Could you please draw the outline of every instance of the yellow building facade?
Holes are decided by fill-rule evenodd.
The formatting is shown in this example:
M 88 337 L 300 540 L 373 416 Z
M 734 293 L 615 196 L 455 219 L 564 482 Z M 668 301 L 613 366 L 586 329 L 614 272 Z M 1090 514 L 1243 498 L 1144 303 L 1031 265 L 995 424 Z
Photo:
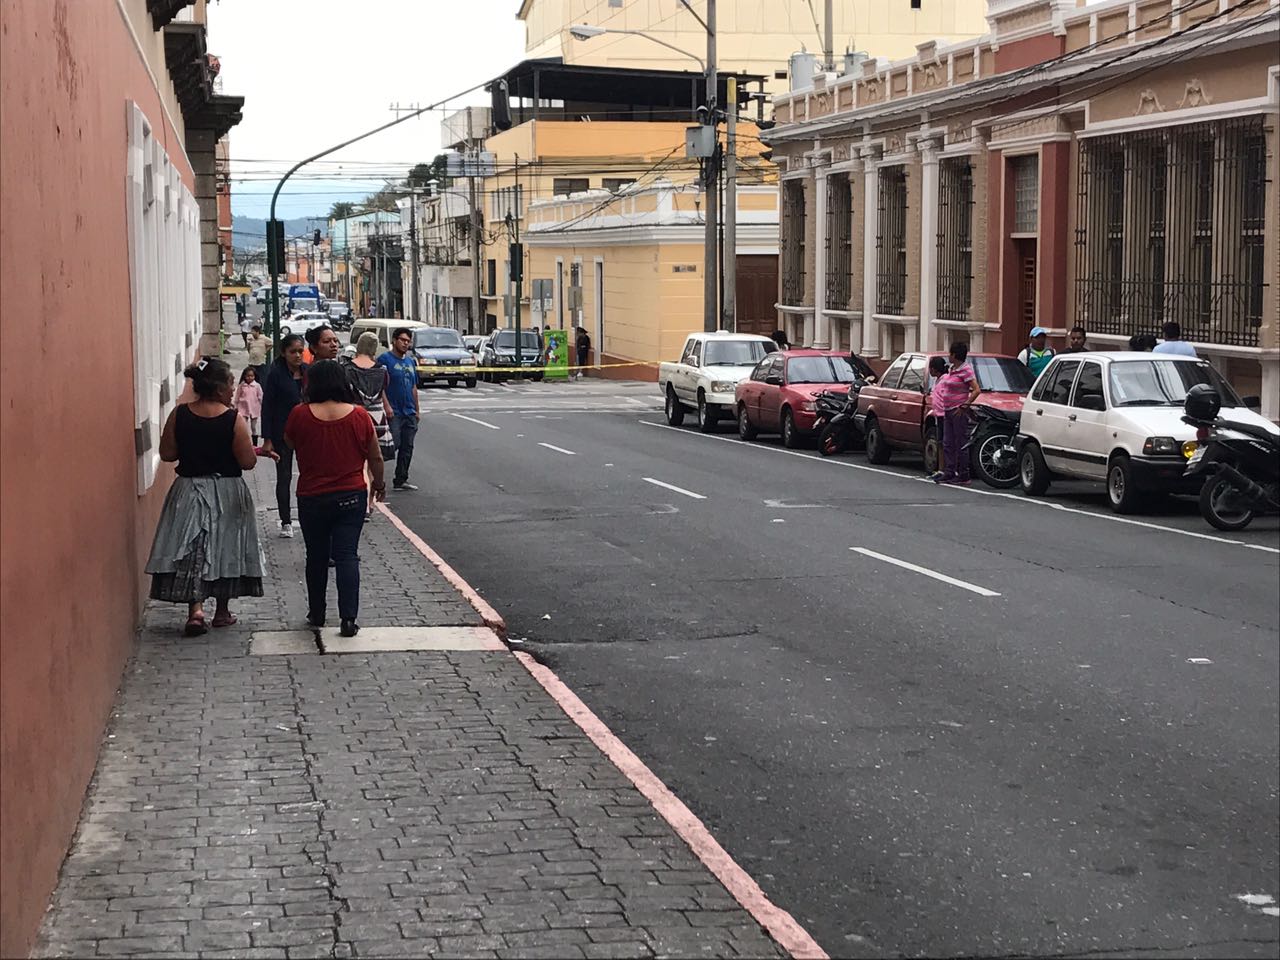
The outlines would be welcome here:
M 586 329 L 594 347 L 590 361 L 603 375 L 653 380 L 659 362 L 677 357 L 688 333 L 703 329 L 703 246 L 702 193 L 696 185 L 661 180 L 651 185 L 624 187 L 618 197 L 600 189 L 531 203 L 524 240 L 527 259 L 525 286 L 535 291 L 527 323 L 544 327 Z M 737 251 L 740 265 L 761 261 L 777 265 L 778 193 L 773 186 L 753 186 L 738 190 Z M 763 282 L 759 304 L 743 303 L 740 310 L 760 313 L 759 322 L 772 330 L 771 291 Z
M 516 14 L 526 27 L 526 56 L 532 58 L 562 58 L 565 63 L 645 69 L 690 69 L 690 58 L 641 36 L 623 34 L 602 36 L 586 41 L 576 40 L 568 33 L 571 26 L 581 24 L 612 30 L 641 31 L 672 46 L 702 56 L 706 49 L 706 33 L 696 18 L 676 0 L 629 0 L 620 4 L 590 0 L 523 0 Z M 979 35 L 987 31 L 985 0 L 842 0 L 834 5 L 832 34 L 838 61 L 845 50 L 864 51 L 873 56 L 895 59 L 913 55 L 917 44 L 932 40 L 947 43 Z M 773 93 L 786 89 L 788 57 L 802 49 L 822 51 L 821 4 L 803 0 L 717 0 L 717 64 L 722 71 L 764 75 Z M 701 17 L 705 7 L 694 4 Z

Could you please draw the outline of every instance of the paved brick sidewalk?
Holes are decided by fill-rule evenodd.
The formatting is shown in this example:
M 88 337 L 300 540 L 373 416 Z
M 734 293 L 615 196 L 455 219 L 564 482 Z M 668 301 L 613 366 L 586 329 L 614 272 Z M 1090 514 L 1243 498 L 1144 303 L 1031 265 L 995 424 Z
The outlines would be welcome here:
M 240 625 L 189 641 L 176 635 L 185 613 L 173 604 L 151 606 L 136 655 L 128 666 L 77 834 L 37 947 L 36 956 L 363 957 L 516 957 L 779 956 L 783 953 L 510 653 L 505 651 L 255 656 L 248 651 L 252 631 L 296 628 L 306 612 L 301 581 L 302 541 L 276 539 L 270 465 L 253 476 L 273 596 L 239 605 Z M 481 624 L 479 616 L 386 520 L 377 515 L 361 539 L 363 625 Z

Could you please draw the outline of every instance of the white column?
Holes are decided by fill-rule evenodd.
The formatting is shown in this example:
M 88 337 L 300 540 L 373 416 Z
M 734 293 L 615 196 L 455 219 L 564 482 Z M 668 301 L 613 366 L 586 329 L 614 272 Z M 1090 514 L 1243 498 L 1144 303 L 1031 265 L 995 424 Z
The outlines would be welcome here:
M 878 170 L 869 151 L 863 150 L 864 182 L 864 264 L 862 339 L 861 349 L 864 355 L 872 357 L 882 356 L 879 346 L 878 324 L 873 318 L 876 308 L 877 265 L 876 260 L 876 242 L 878 230 Z
M 938 346 L 934 322 L 936 318 L 937 250 L 937 230 L 939 181 L 938 158 L 935 140 L 925 139 L 918 144 L 921 157 L 921 198 L 920 217 L 921 225 L 919 338 L 922 349 L 931 350 Z
M 816 188 L 814 245 L 815 259 L 813 337 L 805 342 L 818 349 L 827 349 L 830 343 L 828 318 L 825 313 L 827 289 L 827 230 L 828 182 L 826 170 L 815 170 L 815 184 Z
M 1261 415 L 1274 422 L 1280 422 L 1280 360 L 1264 359 L 1261 362 Z

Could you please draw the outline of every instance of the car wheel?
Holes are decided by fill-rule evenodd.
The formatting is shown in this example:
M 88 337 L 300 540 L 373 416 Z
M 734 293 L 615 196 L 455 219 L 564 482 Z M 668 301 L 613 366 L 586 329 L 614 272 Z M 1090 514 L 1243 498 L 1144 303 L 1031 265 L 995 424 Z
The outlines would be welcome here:
M 750 422 L 745 404 L 740 404 L 738 410 L 737 425 L 738 423 L 738 433 L 741 440 L 749 442 L 755 440 L 758 434 L 757 430 Z
M 1240 502 L 1244 498 L 1241 492 L 1229 478 L 1220 475 L 1209 478 L 1202 488 L 1199 499 L 1199 504 L 1202 515 L 1207 522 L 1217 529 L 1225 531 L 1237 531 L 1249 526 L 1254 516 L 1254 511 Z
M 931 475 L 941 470 L 942 460 L 942 452 L 936 422 L 926 427 L 923 437 L 923 463 L 926 474 Z
M 1018 485 L 1019 481 L 1018 459 L 1013 444 L 1013 434 L 998 430 L 980 433 L 972 442 L 971 453 L 971 472 L 979 477 L 988 485 L 997 489 L 1008 489 Z
M 1125 514 L 1135 512 L 1142 497 L 1132 478 L 1131 462 L 1126 455 L 1117 454 L 1112 460 L 1108 467 L 1106 484 L 1108 500 L 1113 510 L 1118 513 Z
M 452 389 L 457 386 L 459 381 L 451 379 L 447 381 L 448 388 Z
M 782 424 L 781 428 L 782 434 L 782 440 L 785 447 L 789 449 L 796 449 L 800 444 L 800 435 L 795 425 L 794 418 L 791 410 L 787 407 L 783 412 Z
M 465 379 L 465 386 L 468 390 L 476 387 L 477 381 L 475 377 Z
M 698 394 L 698 427 L 701 433 L 711 433 L 716 430 L 719 419 L 719 410 L 717 406 L 706 402 L 704 392 L 700 390 Z
M 1019 462 L 1019 478 L 1023 491 L 1029 495 L 1038 496 L 1043 494 L 1049 487 L 1051 477 L 1039 446 L 1034 442 L 1028 442 L 1022 451 Z
M 543 382 L 544 378 L 544 373 L 540 372 L 533 376 L 533 380 L 536 382 Z
M 668 425 L 676 427 L 681 426 L 684 421 L 685 411 L 679 402 L 673 389 L 668 386 L 665 402 L 665 412 Z
M 866 421 L 865 440 L 865 448 L 869 462 L 880 465 L 889 463 L 891 456 L 891 451 L 878 424 L 878 420 L 872 417 Z

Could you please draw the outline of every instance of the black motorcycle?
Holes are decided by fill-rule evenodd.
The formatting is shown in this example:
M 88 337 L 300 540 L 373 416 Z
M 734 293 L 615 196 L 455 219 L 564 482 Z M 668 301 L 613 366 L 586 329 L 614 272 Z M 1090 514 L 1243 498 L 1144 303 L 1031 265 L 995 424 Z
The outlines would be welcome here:
M 976 403 L 971 409 L 973 425 L 969 443 L 972 473 L 994 489 L 1008 489 L 1019 484 L 1018 452 L 1013 440 L 1020 430 L 1020 413 Z
M 862 386 L 869 381 L 861 376 L 845 392 L 825 391 L 813 398 L 818 415 L 815 428 L 818 438 L 817 445 L 822 456 L 833 456 L 862 445 L 865 440 L 855 420 L 858 398 Z
M 1280 437 L 1261 426 L 1229 420 L 1219 416 L 1220 402 L 1216 392 L 1206 384 L 1191 387 L 1185 400 L 1183 421 L 1197 428 L 1198 446 L 1189 459 L 1184 477 L 1206 477 L 1199 498 L 1200 511 L 1208 523 L 1219 530 L 1234 531 L 1246 528 L 1256 515 L 1280 513 Z

